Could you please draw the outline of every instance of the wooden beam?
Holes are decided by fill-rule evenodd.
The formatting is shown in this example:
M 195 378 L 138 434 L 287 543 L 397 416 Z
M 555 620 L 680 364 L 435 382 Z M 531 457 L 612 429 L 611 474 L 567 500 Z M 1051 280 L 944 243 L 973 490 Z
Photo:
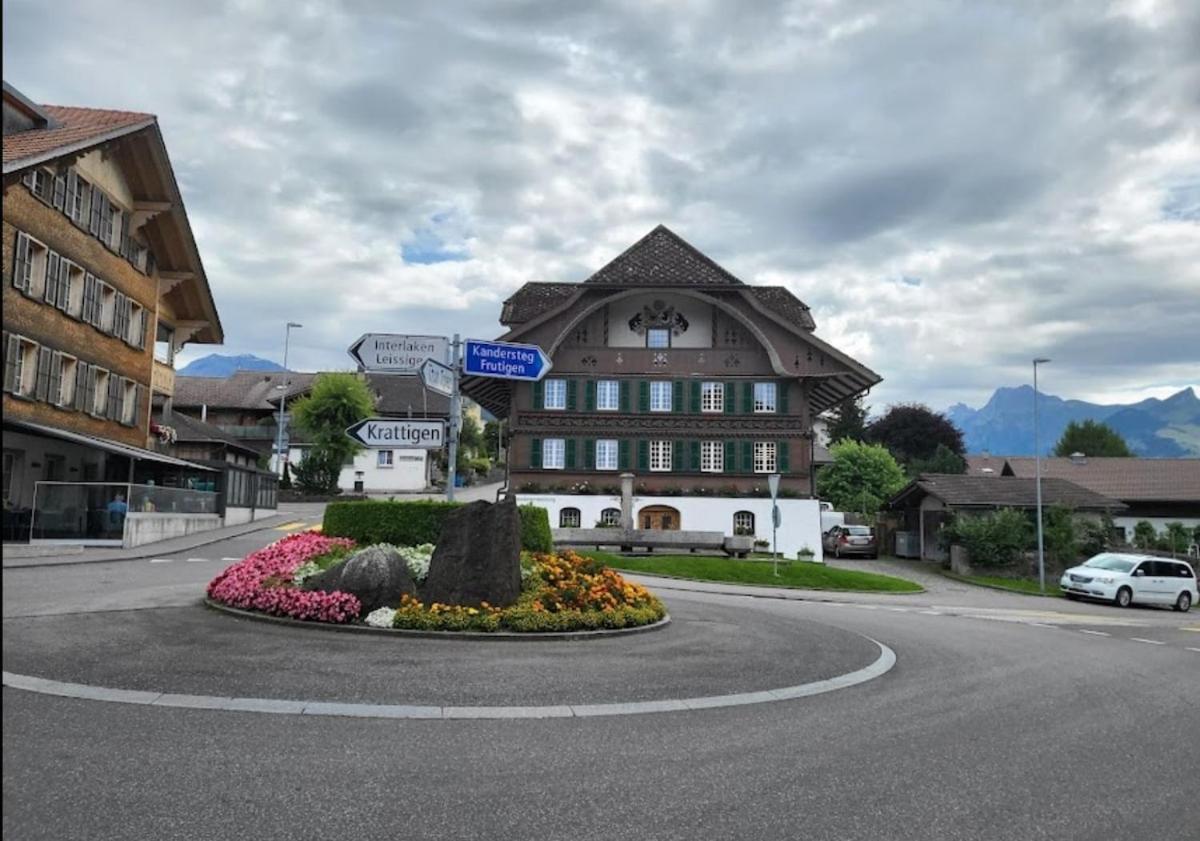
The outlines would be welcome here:
M 195 279 L 196 273 L 189 271 L 172 271 L 160 270 L 158 273 L 160 283 L 159 288 L 159 293 L 160 297 L 168 294 L 180 284 Z

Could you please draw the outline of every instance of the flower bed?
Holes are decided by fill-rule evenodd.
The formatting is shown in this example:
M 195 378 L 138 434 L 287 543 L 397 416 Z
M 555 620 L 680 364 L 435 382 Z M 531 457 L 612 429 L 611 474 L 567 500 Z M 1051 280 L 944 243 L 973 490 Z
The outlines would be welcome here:
M 350 549 L 354 541 L 342 538 L 329 538 L 313 532 L 303 532 L 288 536 L 251 554 L 226 569 L 210 582 L 207 589 L 208 597 L 216 602 L 238 608 L 258 610 L 269 614 L 313 621 L 343 623 L 357 619 L 362 605 L 355 596 L 341 592 L 305 591 L 294 586 L 293 575 L 297 569 L 312 559 L 338 549 Z

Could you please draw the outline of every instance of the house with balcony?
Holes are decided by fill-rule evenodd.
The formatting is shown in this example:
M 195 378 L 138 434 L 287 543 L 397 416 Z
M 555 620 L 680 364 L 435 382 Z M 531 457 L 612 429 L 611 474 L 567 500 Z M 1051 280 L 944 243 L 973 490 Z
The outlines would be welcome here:
M 3 487 L 4 539 L 127 545 L 219 525 L 222 511 L 215 471 L 172 454 L 151 420 L 152 406 L 170 400 L 174 389 L 173 355 L 187 342 L 217 344 L 223 340 L 222 327 L 157 120 L 152 114 L 35 103 L 5 82 L 3 86 Z

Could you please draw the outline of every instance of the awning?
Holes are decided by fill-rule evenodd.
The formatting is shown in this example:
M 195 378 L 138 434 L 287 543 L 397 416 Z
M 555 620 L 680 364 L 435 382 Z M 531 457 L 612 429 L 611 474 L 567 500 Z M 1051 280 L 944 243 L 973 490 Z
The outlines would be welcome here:
M 134 459 L 157 462 L 178 467 L 209 472 L 218 472 L 211 468 L 149 450 L 115 442 L 89 435 L 67 431 L 25 421 L 4 419 L 4 428 L 12 428 L 91 447 Z

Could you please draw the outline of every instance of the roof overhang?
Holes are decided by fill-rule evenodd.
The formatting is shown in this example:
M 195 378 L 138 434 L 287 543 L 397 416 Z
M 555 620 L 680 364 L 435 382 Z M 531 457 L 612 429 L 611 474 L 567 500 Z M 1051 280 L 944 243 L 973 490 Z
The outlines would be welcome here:
M 25 421 L 5 419 L 3 426 L 90 447 L 134 459 L 161 463 L 183 468 L 207 471 L 211 472 L 211 468 L 163 454 L 89 435 L 72 432 Z

